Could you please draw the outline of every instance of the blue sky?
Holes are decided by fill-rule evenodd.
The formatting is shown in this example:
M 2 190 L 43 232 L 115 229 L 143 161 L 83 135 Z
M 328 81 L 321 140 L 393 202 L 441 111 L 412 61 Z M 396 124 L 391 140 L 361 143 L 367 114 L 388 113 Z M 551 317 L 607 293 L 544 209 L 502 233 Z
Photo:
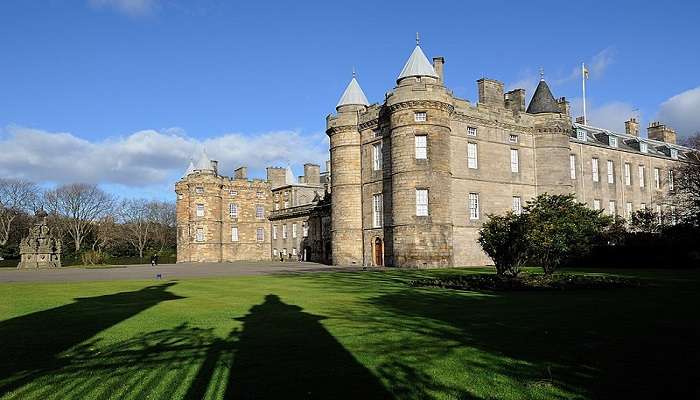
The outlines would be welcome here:
M 484 76 L 504 81 L 507 88 L 524 87 L 532 94 L 541 66 L 555 95 L 571 99 L 575 114 L 580 113 L 580 62 L 589 63 L 588 102 L 590 124 L 621 130 L 625 119 L 638 113 L 644 126 L 657 118 L 677 128 L 681 135 L 700 130 L 700 32 L 697 27 L 700 1 L 654 2 L 520 2 L 404 1 L 306 2 L 146 0 L 5 0 L 0 5 L 0 175 L 24 177 L 48 184 L 76 181 L 98 182 L 119 195 L 172 198 L 172 184 L 186 168 L 187 160 L 204 147 L 228 175 L 238 164 L 248 164 L 255 175 L 262 176 L 264 165 L 290 163 L 299 174 L 303 161 L 323 162 L 328 156 L 324 122 L 347 84 L 354 66 L 360 83 L 371 102 L 382 100 L 413 48 L 415 32 L 420 31 L 422 48 L 428 56 L 445 56 L 446 82 L 458 96 L 475 100 L 477 79 Z

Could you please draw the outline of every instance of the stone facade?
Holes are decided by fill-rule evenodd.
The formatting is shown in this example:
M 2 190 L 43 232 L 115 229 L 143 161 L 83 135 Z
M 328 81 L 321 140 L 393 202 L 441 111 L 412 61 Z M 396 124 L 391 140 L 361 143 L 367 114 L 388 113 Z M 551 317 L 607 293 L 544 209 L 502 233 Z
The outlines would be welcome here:
M 29 235 L 21 240 L 20 247 L 21 260 L 17 268 L 21 269 L 40 268 L 57 268 L 61 267 L 61 240 L 54 237 L 51 233 L 46 221 L 47 214 L 41 210 L 36 216 L 39 221 L 29 230 Z

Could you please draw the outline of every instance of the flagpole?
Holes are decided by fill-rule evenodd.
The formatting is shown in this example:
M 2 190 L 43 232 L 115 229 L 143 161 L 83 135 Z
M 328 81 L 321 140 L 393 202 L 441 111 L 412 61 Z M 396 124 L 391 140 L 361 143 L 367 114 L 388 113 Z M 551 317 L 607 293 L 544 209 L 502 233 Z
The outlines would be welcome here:
M 582 71 L 581 69 L 582 75 L 582 82 L 583 102 L 583 119 L 584 125 L 587 125 L 586 103 L 586 93 L 585 82 L 586 78 L 585 73 L 585 63 L 582 63 Z

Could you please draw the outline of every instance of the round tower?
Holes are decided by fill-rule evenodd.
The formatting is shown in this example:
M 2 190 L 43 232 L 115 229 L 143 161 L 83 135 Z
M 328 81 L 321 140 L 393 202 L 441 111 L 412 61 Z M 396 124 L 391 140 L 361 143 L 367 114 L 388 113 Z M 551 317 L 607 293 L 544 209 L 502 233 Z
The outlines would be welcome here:
M 358 118 L 360 113 L 365 111 L 369 104 L 353 73 L 353 77 L 342 96 L 336 107 L 337 115 L 328 115 L 326 132 L 330 139 L 330 158 L 332 175 L 331 184 L 331 221 L 332 265 L 360 265 L 363 261 L 361 179 L 361 143 L 358 128 Z
M 451 190 L 450 151 L 451 129 L 450 118 L 454 108 L 451 94 L 446 89 L 442 82 L 442 77 L 435 71 L 417 43 L 415 48 L 398 77 L 396 87 L 386 100 L 390 130 L 391 146 L 392 194 L 391 198 L 392 244 L 391 265 L 403 267 L 445 267 L 452 265 L 452 222 L 450 204 Z

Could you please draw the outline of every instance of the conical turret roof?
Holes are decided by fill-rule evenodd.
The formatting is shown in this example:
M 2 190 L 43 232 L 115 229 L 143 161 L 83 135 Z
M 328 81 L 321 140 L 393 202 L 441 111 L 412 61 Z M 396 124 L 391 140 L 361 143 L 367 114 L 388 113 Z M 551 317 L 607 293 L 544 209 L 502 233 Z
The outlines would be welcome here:
M 294 174 L 290 166 L 289 165 L 286 167 L 285 176 L 285 184 L 290 185 L 295 184 L 296 182 L 296 178 L 295 180 Z
M 353 73 L 353 77 L 343 93 L 336 107 L 347 105 L 361 105 L 368 106 L 369 103 L 365 95 Z
M 201 171 L 213 171 L 212 164 L 211 166 L 211 161 L 207 155 L 205 150 L 203 150 L 200 157 L 197 162 L 194 166 L 194 170 Z
M 192 161 L 193 160 L 190 160 L 189 165 L 186 171 L 183 176 L 183 178 L 187 177 L 189 175 L 194 172 L 194 165 Z
M 546 113 L 557 113 L 561 111 L 558 104 L 554 98 L 547 84 L 544 79 L 541 79 L 534 93 L 526 112 L 531 114 Z
M 397 79 L 398 80 L 406 77 L 417 76 L 427 76 L 437 78 L 439 78 L 432 65 L 423 52 L 419 45 L 416 46 L 403 68 Z

